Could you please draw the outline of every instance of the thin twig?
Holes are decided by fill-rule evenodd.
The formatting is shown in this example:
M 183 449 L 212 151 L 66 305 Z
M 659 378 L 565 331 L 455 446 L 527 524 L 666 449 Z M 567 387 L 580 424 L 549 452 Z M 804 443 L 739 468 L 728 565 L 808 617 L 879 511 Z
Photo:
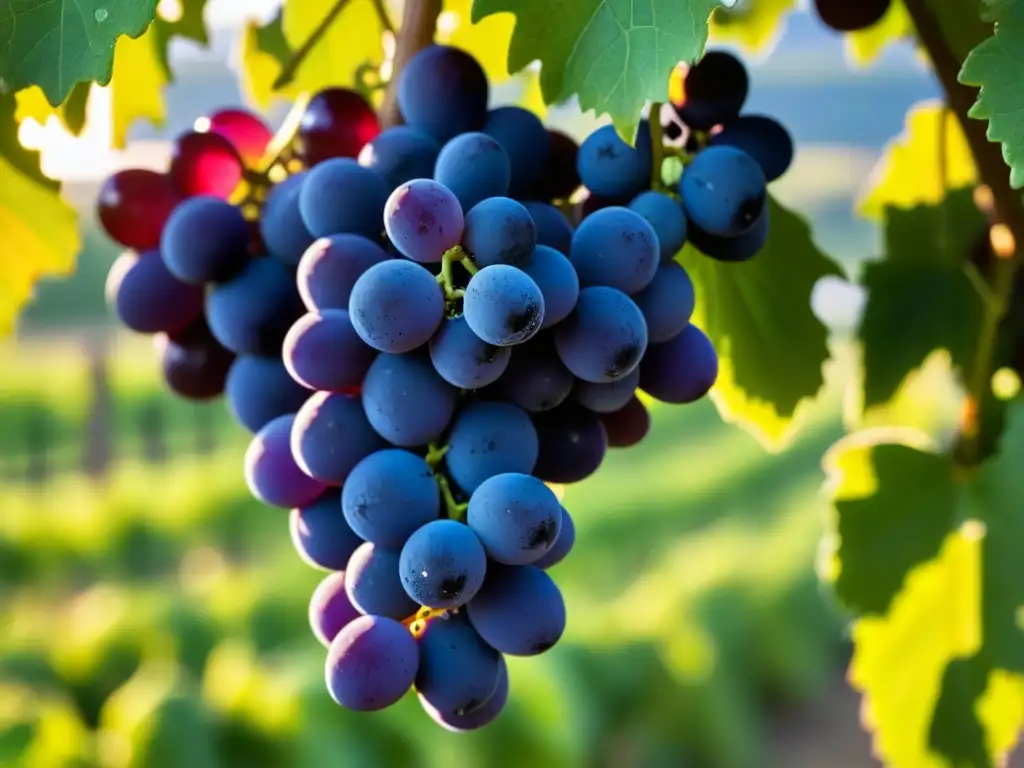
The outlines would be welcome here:
M 372 0 L 376 12 L 380 22 L 384 30 L 392 34 L 396 34 L 396 31 L 383 1 L 384 0 Z
M 326 33 L 332 24 L 348 4 L 349 0 L 337 0 L 310 35 L 292 55 L 272 85 L 272 90 L 278 90 L 289 84 L 294 79 L 299 67 Z
M 401 25 L 396 35 L 395 50 L 388 86 L 383 103 L 378 112 L 378 118 L 382 127 L 389 127 L 401 124 L 403 120 L 397 105 L 397 84 L 399 76 L 408 62 L 414 55 L 433 41 L 437 19 L 442 9 L 442 0 L 406 0 Z

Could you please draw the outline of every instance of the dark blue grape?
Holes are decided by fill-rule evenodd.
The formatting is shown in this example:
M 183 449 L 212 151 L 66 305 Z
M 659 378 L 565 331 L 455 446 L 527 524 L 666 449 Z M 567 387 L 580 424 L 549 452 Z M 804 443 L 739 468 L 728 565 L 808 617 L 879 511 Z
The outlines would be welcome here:
M 308 311 L 317 312 L 328 309 L 348 309 L 352 289 L 359 277 L 371 267 L 389 258 L 380 246 L 368 239 L 357 235 L 342 234 L 316 240 L 307 250 L 299 263 L 297 277 L 298 291 Z
M 247 486 L 254 497 L 266 504 L 286 508 L 301 507 L 311 503 L 321 495 L 326 488 L 325 484 L 309 476 L 300 469 L 292 455 L 290 440 L 295 415 L 284 415 L 268 423 L 253 437 L 245 454 L 244 467 Z
M 595 383 L 583 381 L 578 381 L 574 389 L 575 400 L 584 407 L 596 413 L 609 413 L 618 410 L 626 405 L 632 398 L 639 384 L 640 373 L 638 367 L 621 379 L 608 383 Z
M 543 245 L 538 245 L 534 250 L 527 264 L 521 268 L 540 288 L 544 301 L 544 318 L 541 328 L 550 328 L 565 319 L 575 307 L 578 299 L 580 287 L 576 271 L 569 259 L 556 249 Z
M 537 236 L 536 227 L 530 214 L 521 203 L 506 197 L 491 197 L 478 203 L 466 213 L 463 239 L 463 246 L 470 254 L 478 267 L 485 267 L 497 264 L 505 264 L 521 267 L 528 262 L 536 244 Z
M 602 126 L 585 139 L 579 150 L 577 158 L 577 168 L 581 181 L 593 194 L 603 197 L 632 197 L 650 186 L 652 171 L 651 143 L 648 123 L 644 119 L 639 126 L 634 148 L 621 139 L 612 125 Z
M 250 258 L 248 249 L 250 240 L 249 227 L 239 209 L 218 197 L 199 196 L 185 200 L 172 212 L 162 232 L 160 249 L 167 267 L 174 276 L 185 282 L 198 285 L 230 279 L 244 267 Z
M 399 77 L 397 103 L 406 123 L 428 134 L 442 144 L 457 135 L 480 129 L 486 121 L 489 96 L 489 88 L 485 73 L 473 57 L 461 50 L 448 46 L 432 45 L 423 49 L 410 59 Z
M 425 133 L 409 126 L 400 125 L 389 128 L 383 131 L 362 148 L 359 154 L 358 161 L 360 165 L 371 169 L 383 179 L 387 188 L 391 190 L 410 180 L 418 178 L 430 178 L 433 174 L 436 160 L 441 148 L 439 143 Z
M 331 697 L 340 705 L 352 710 L 373 711 L 384 709 L 397 702 L 411 687 L 417 672 L 419 660 L 418 647 L 410 632 L 399 622 L 380 616 L 362 616 L 349 623 L 332 642 L 327 657 L 325 669 L 326 684 Z
M 683 207 L 687 215 L 691 239 L 699 233 L 725 238 L 735 238 L 751 230 L 767 206 L 767 182 L 759 164 L 749 154 L 730 146 L 708 147 L 699 153 L 685 169 L 679 187 Z
M 460 607 L 473 598 L 483 584 L 487 566 L 485 550 L 475 533 L 462 523 L 452 520 L 438 520 L 426 524 L 411 535 L 402 549 L 399 568 L 402 582 L 406 592 L 418 604 L 437 609 Z
M 596 212 L 586 218 L 574 234 L 569 257 L 577 272 L 581 286 L 608 286 L 630 294 L 640 291 L 650 283 L 656 273 L 661 257 L 658 238 L 652 226 L 640 215 L 626 208 L 614 206 Z
M 460 135 L 452 139 L 442 147 L 434 167 L 433 177 L 450 190 L 458 200 L 463 211 L 467 212 L 481 201 L 491 197 L 506 196 L 509 192 L 511 167 L 508 155 L 497 141 L 484 133 L 474 132 Z
M 707 131 L 717 125 L 730 121 L 738 115 L 747 97 L 749 89 L 749 78 L 746 68 L 738 58 L 725 50 L 707 51 L 700 61 L 684 70 L 681 93 L 673 99 L 673 105 L 682 121 L 693 130 Z
M 711 341 L 702 330 L 690 324 L 678 335 L 668 342 L 651 346 L 641 365 L 641 389 L 659 401 L 676 404 L 690 403 L 700 399 L 708 393 L 717 379 L 719 367 L 717 354 Z
M 483 268 L 471 278 L 467 286 L 463 304 L 463 309 L 466 320 L 475 334 L 488 343 L 498 346 L 509 346 L 523 343 L 531 338 L 540 330 L 544 316 L 544 299 L 539 287 L 527 274 L 512 266 L 497 264 Z
M 483 587 L 467 607 L 467 615 L 472 625 L 486 642 L 501 653 L 517 656 L 531 656 L 540 654 L 554 646 L 562 636 L 566 623 L 565 605 L 557 585 L 543 570 L 534 566 L 503 566 L 495 564 L 489 568 L 488 577 Z
M 206 300 L 206 316 L 213 335 L 223 346 L 238 354 L 270 356 L 280 354 L 284 338 L 292 324 L 303 314 L 304 307 L 298 294 L 293 273 L 276 259 L 260 258 L 250 262 L 241 273 L 229 281 L 216 285 L 208 294 Z
M 498 381 L 508 366 L 512 349 L 488 344 L 473 333 L 463 315 L 452 318 L 447 318 L 429 342 L 430 361 L 440 376 L 455 387 L 472 390 L 481 388 Z
M 545 171 L 550 143 L 547 131 L 541 121 L 534 113 L 517 106 L 506 106 L 490 110 L 483 131 L 496 139 L 508 155 L 512 170 L 509 194 L 517 198 L 528 193 L 538 183 Z
M 335 571 L 344 570 L 352 554 L 364 541 L 353 532 L 344 517 L 341 506 L 341 491 L 337 488 L 329 488 L 322 496 L 312 503 L 300 508 L 293 509 L 290 516 L 290 534 L 294 546 L 303 561 L 311 567 Z
M 507 703 L 509 695 L 509 682 L 506 662 L 503 657 L 499 656 L 499 678 L 497 687 L 487 702 L 477 709 L 464 715 L 446 714 L 437 710 L 421 696 L 419 700 L 423 708 L 433 721 L 447 730 L 458 733 L 472 731 L 483 727 L 491 723 L 500 715 Z
M 569 254 L 574 230 L 566 216 L 557 208 L 547 203 L 533 201 L 524 203 L 524 206 L 530 214 L 535 224 L 537 235 L 536 239 L 538 244 L 553 248 L 565 255 Z
M 686 326 L 694 312 L 696 299 L 694 286 L 686 270 L 675 261 L 663 262 L 651 283 L 642 291 L 632 298 L 643 314 L 647 325 L 650 344 L 662 343 L 669 340 L 680 333 Z
M 489 477 L 474 490 L 469 502 L 466 522 L 479 538 L 491 560 L 508 565 L 527 565 L 540 559 L 553 545 L 561 530 L 561 507 L 553 492 L 540 480 L 528 474 L 516 473 L 504 473 Z
M 305 473 L 330 485 L 341 485 L 355 466 L 365 457 L 386 447 L 386 443 L 372 428 L 361 406 L 359 396 L 319 392 L 311 396 L 295 417 L 291 438 L 291 447 L 295 460 Z
M 386 549 L 365 541 L 355 550 L 346 567 L 346 590 L 351 603 L 364 614 L 384 616 L 397 620 L 403 620 L 415 614 L 419 606 L 406 594 L 399 577 L 399 552 Z
M 147 251 L 138 256 L 130 252 L 123 253 L 111 268 L 107 285 L 107 291 L 119 320 L 128 328 L 137 332 L 149 334 L 164 332 L 172 335 L 185 330 L 202 315 L 204 294 L 202 287 L 184 283 L 172 274 L 157 251 Z
M 444 458 L 451 479 L 467 493 L 472 493 L 482 482 L 495 475 L 511 472 L 528 473 L 533 469 L 539 450 L 536 431 L 529 417 L 523 410 L 507 403 L 493 402 L 476 402 L 465 406 L 456 416 L 448 437 L 448 450 Z
M 561 361 L 549 334 L 542 334 L 515 349 L 507 370 L 498 383 L 504 397 L 521 408 L 532 413 L 550 410 L 561 404 L 571 393 L 575 380 L 572 374 Z
M 351 528 L 365 540 L 384 548 L 399 550 L 411 534 L 421 526 L 440 516 L 440 492 L 430 467 L 423 458 L 403 450 L 390 449 L 377 452 L 366 457 L 352 470 L 345 482 L 342 494 L 342 510 Z
M 646 322 L 638 307 L 627 295 L 613 288 L 597 286 L 583 289 L 580 293 L 576 308 L 570 316 L 553 330 L 555 345 L 560 358 L 569 370 L 578 378 L 596 383 L 612 382 L 626 376 L 638 365 L 647 347 L 648 341 Z
M 601 420 L 605 428 L 608 440 L 608 446 L 614 448 L 630 447 L 639 443 L 647 434 L 650 428 L 650 417 L 644 405 L 638 398 L 634 397 L 622 408 L 611 413 L 601 414 Z
M 420 660 L 415 686 L 421 700 L 427 703 L 436 711 L 445 715 L 464 716 L 484 706 L 497 689 L 501 670 L 501 655 L 484 642 L 477 632 L 463 618 L 451 617 L 432 620 L 419 638 Z
M 658 239 L 662 261 L 673 259 L 686 241 L 686 217 L 680 204 L 662 192 L 647 191 L 637 196 L 629 205 L 629 209 L 642 216 L 652 227 Z
M 731 146 L 746 152 L 760 165 L 768 183 L 784 175 L 791 165 L 794 158 L 794 145 L 792 137 L 786 128 L 776 120 L 768 116 L 747 114 L 741 116 L 725 125 L 722 131 L 712 135 L 709 140 L 709 146 Z
M 299 211 L 299 199 L 301 190 L 308 173 L 304 171 L 289 177 L 274 187 L 268 196 L 260 213 L 260 230 L 261 238 L 268 252 L 283 263 L 291 266 L 298 264 L 303 255 L 315 239 L 306 226 Z
M 390 189 L 374 171 L 363 167 L 351 158 L 333 158 L 324 161 L 311 170 L 303 183 L 299 198 L 300 213 L 307 229 L 315 237 L 324 237 L 339 234 L 354 234 L 378 240 L 383 232 L 382 217 Z
M 381 354 L 372 364 L 363 383 L 362 402 L 367 418 L 375 430 L 390 443 L 403 447 L 423 446 L 439 438 L 447 427 L 455 410 L 457 391 L 437 374 L 428 360 L 421 356 Z
M 444 295 L 434 276 L 420 265 L 405 260 L 393 259 L 371 266 L 355 283 L 349 303 L 349 310 L 352 326 L 367 345 L 382 352 L 397 353 L 409 352 L 425 344 L 439 327 L 444 317 Z
M 224 390 L 228 372 L 235 359 L 234 353 L 222 346 L 212 335 L 204 319 L 201 315 L 198 320 L 183 331 L 172 336 L 160 333 L 155 340 L 159 351 L 164 382 L 171 391 L 180 397 L 195 401 L 207 400 L 221 395 Z
M 310 395 L 309 391 L 294 381 L 279 357 L 264 357 L 245 355 L 237 358 L 229 370 L 225 387 L 229 410 L 238 422 L 250 432 L 257 432 L 267 423 L 280 416 L 297 412 Z
M 608 445 L 608 436 L 599 415 L 578 405 L 567 404 L 555 410 L 535 416 L 534 423 L 538 433 L 540 450 L 533 474 L 544 481 L 564 484 L 577 482 L 588 477 L 598 469 L 604 458 Z
M 464 219 L 462 207 L 453 192 L 439 182 L 428 179 L 415 179 L 396 188 L 391 194 L 385 206 L 384 221 L 387 234 L 395 248 L 406 257 L 420 263 L 432 263 L 441 262 L 445 252 L 459 244 L 463 235 Z
M 362 340 L 353 327 L 349 314 L 344 310 L 323 310 L 322 314 L 308 313 L 295 323 L 286 336 L 283 345 L 283 357 L 286 368 L 295 381 L 310 389 L 333 392 L 343 392 L 359 386 L 377 353 Z
M 314 635 L 321 644 L 329 648 L 332 641 L 343 628 L 362 614 L 352 605 L 346 593 L 345 582 L 345 575 L 342 571 L 328 574 L 316 588 L 311 598 L 309 608 L 309 622 Z
M 579 146 L 575 140 L 558 130 L 548 129 L 547 160 L 543 174 L 538 180 L 520 199 L 545 202 L 568 200 L 579 187 L 581 182 L 577 168 Z
M 758 254 L 767 242 L 769 231 L 769 207 L 765 206 L 750 229 L 737 237 L 727 237 L 717 236 L 706 232 L 693 225 L 689 226 L 689 240 L 696 249 L 707 256 L 723 262 L 739 262 L 748 260 Z
M 575 529 L 573 521 L 567 510 L 563 507 L 561 511 L 561 526 L 559 534 L 553 546 L 539 559 L 533 565 L 546 570 L 558 564 L 568 556 L 572 549 L 575 542 Z

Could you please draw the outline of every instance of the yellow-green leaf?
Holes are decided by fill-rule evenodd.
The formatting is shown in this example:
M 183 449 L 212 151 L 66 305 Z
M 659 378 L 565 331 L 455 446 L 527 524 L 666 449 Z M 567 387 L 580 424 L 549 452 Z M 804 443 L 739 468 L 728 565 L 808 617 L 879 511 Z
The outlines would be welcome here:
M 797 0 L 747 0 L 747 2 L 739 2 L 733 8 L 718 7 L 712 16 L 710 27 L 710 41 L 734 43 L 752 52 L 762 52 L 772 47 L 778 40 L 784 31 L 786 17 L 797 8 Z
M 866 218 L 881 219 L 885 207 L 908 208 L 923 204 L 936 205 L 941 203 L 949 191 L 971 186 L 976 182 L 976 171 L 972 155 L 959 123 L 954 114 L 937 101 L 928 101 L 917 104 L 908 113 L 903 133 L 890 142 L 872 175 L 871 186 L 858 205 L 858 212 Z M 943 171 L 943 148 L 946 164 Z
M 118 46 L 115 54 L 111 90 L 112 143 L 115 148 L 125 148 L 130 127 L 139 119 L 146 119 L 157 127 L 163 127 L 166 117 L 163 90 L 168 82 L 168 75 L 162 59 L 161 35 L 155 24 L 143 35 L 136 39 L 124 38 Z
M 282 25 L 282 15 L 280 11 L 271 21 L 264 25 L 250 19 L 245 26 L 241 39 L 239 75 L 243 91 L 249 100 L 261 109 L 267 110 L 275 98 L 293 98 L 299 91 L 294 82 L 275 91 L 273 85 L 293 51 L 284 36 Z
M 893 0 L 885 16 L 877 23 L 866 29 L 852 32 L 845 36 L 846 50 L 849 58 L 855 65 L 866 66 L 875 61 L 889 45 L 913 36 L 914 26 L 901 0 Z
M 17 105 L 16 119 L 19 123 L 29 118 L 44 126 L 50 117 L 56 116 L 70 133 L 76 136 L 80 134 L 85 125 L 86 107 L 91 89 L 91 83 L 81 81 L 72 90 L 65 101 L 57 107 L 51 106 L 41 88 L 33 86 L 16 93 Z
M 442 13 L 438 23 L 438 41 L 465 50 L 477 59 L 487 74 L 490 81 L 496 83 L 506 80 L 510 75 L 508 67 L 508 52 L 516 17 L 509 13 L 498 13 L 473 23 L 471 17 L 472 0 L 445 0 Z

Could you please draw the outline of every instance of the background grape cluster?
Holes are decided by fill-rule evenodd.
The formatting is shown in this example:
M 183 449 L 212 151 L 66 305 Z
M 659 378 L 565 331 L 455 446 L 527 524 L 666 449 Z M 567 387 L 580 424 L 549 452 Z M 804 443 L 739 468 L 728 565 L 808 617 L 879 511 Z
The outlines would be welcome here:
M 317 94 L 281 142 L 254 115 L 233 109 L 215 113 L 177 140 L 168 172 L 124 170 L 104 183 L 99 215 L 110 236 L 130 249 L 111 271 L 109 294 L 124 325 L 155 336 L 168 386 L 186 398 L 205 399 L 226 392 L 231 413 L 254 435 L 244 461 L 251 493 L 267 504 L 291 510 L 291 536 L 303 560 L 328 572 L 310 601 L 313 634 L 327 647 L 326 683 L 336 702 L 359 711 L 385 708 L 414 688 L 430 717 L 451 730 L 485 726 L 501 712 L 510 691 L 504 655 L 532 656 L 553 647 L 565 628 L 566 610 L 558 587 L 546 572 L 573 548 L 573 522 L 549 484 L 577 483 L 597 470 L 608 448 L 634 446 L 650 426 L 646 402 L 689 403 L 706 396 L 718 374 L 718 358 L 708 337 L 690 321 L 695 307 L 694 285 L 674 257 L 687 241 L 711 259 L 740 262 L 755 256 L 768 235 L 766 184 L 786 171 L 794 154 L 789 134 L 771 117 L 740 114 L 749 88 L 746 70 L 730 53 L 710 52 L 699 65 L 675 69 L 671 109 L 645 118 L 632 146 L 604 126 L 578 145 L 518 106 L 489 109 L 489 84 L 477 61 L 456 48 L 434 45 L 418 53 L 399 76 L 397 101 L 406 124 L 381 130 L 371 107 L 357 93 L 337 88 Z

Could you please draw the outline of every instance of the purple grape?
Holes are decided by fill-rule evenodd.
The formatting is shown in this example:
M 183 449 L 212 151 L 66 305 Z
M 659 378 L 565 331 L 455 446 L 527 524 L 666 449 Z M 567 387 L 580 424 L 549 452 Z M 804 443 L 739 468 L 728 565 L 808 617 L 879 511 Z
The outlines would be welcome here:
M 245 454 L 245 478 L 250 491 L 254 497 L 266 504 L 286 508 L 301 507 L 311 503 L 325 491 L 326 485 L 303 472 L 296 463 L 290 447 L 292 427 L 295 420 L 295 415 L 284 415 L 270 422 L 254 436 Z
M 332 643 L 327 655 L 325 675 L 328 692 L 337 703 L 349 709 L 360 711 L 374 711 L 386 708 L 397 702 L 412 686 L 418 669 L 419 650 L 416 642 L 406 627 L 397 621 L 381 616 L 360 616 L 342 629 Z
M 367 238 L 350 234 L 341 234 L 318 239 L 304 253 L 298 267 L 297 282 L 300 295 L 309 312 L 317 312 L 327 309 L 349 309 L 349 301 L 353 287 L 360 276 L 371 267 L 389 258 L 381 247 Z
M 426 343 L 441 324 L 445 310 L 443 293 L 434 276 L 423 267 L 408 261 L 395 259 L 382 262 L 369 268 L 354 284 L 349 303 L 349 311 L 353 327 L 365 343 L 377 350 L 394 354 L 410 352 Z
M 363 342 L 354 329 L 347 310 L 325 310 L 320 314 L 308 313 L 294 324 L 284 339 L 283 352 L 284 363 L 289 373 L 295 381 L 310 389 L 333 392 L 344 392 L 360 386 L 378 352 Z
M 320 583 L 315 590 L 310 601 L 309 610 L 309 622 L 314 635 L 321 644 L 329 648 L 332 641 L 343 628 L 361 615 L 348 598 L 345 589 L 345 573 L 340 571 L 328 574 Z
M 711 341 L 703 331 L 695 326 L 689 324 L 682 332 L 668 342 L 651 346 L 641 365 L 640 388 L 661 402 L 677 404 L 691 403 L 704 397 L 713 386 L 717 378 L 719 369 L 718 356 Z
M 372 428 L 362 408 L 359 397 L 354 395 L 319 392 L 311 396 L 295 416 L 291 434 L 291 451 L 298 466 L 308 475 L 330 485 L 342 485 L 355 466 L 364 458 L 374 452 L 387 447 L 385 442 Z
M 460 243 L 464 228 L 464 220 L 462 208 L 456 196 L 442 184 L 429 179 L 416 179 L 400 186 L 393 191 L 387 201 L 384 212 L 384 222 L 387 235 L 399 252 L 416 262 L 427 263 L 441 262 L 444 253 Z

